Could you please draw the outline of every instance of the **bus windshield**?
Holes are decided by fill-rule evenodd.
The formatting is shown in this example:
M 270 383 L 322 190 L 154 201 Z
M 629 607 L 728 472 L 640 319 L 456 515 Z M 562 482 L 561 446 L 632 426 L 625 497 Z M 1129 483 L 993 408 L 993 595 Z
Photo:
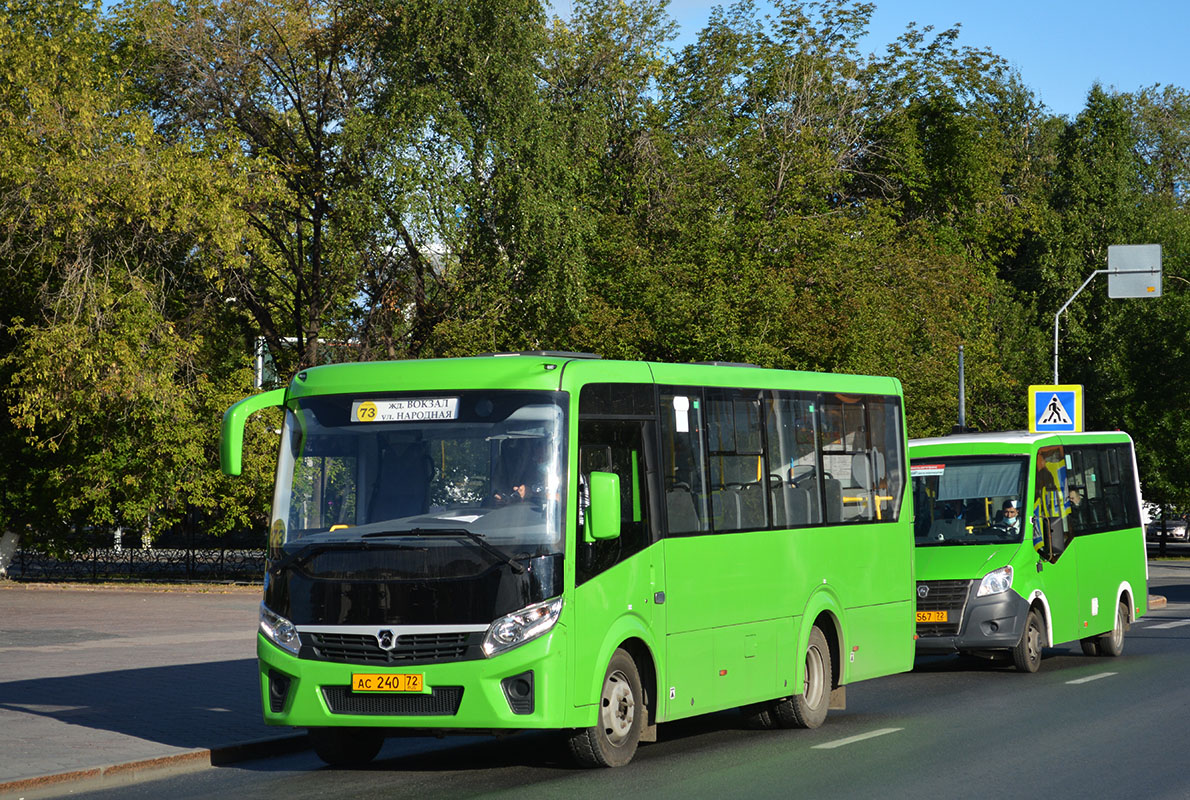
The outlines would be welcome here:
M 1026 516 L 1025 492 L 1028 462 L 1026 457 L 985 456 L 956 458 L 940 457 L 916 458 L 910 463 L 915 509 L 915 539 L 917 545 L 950 545 L 1012 543 L 1022 541 Z
M 301 398 L 287 407 L 276 479 L 269 544 L 274 558 L 292 542 L 313 546 L 382 541 L 424 548 L 466 539 L 509 554 L 537 556 L 562 552 L 561 499 L 565 411 L 559 396 L 548 392 L 458 391 L 433 393 L 369 395 L 330 395 Z

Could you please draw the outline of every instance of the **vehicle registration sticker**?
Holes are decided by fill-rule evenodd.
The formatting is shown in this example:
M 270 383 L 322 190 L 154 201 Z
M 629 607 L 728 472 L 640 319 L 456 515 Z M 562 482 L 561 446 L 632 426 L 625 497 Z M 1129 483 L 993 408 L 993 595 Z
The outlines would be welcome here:
M 423 674 L 409 673 L 385 674 L 353 673 L 351 687 L 353 692 L 422 692 L 424 687 Z
M 916 623 L 927 623 L 948 622 L 948 613 L 945 609 L 938 611 L 920 611 L 916 612 Z

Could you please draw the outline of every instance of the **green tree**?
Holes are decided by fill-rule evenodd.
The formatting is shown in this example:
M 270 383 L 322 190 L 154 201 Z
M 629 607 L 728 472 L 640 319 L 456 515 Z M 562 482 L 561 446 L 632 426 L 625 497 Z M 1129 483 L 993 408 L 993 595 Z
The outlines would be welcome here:
M 3 498 L 3 524 L 31 529 L 42 546 L 57 540 L 68 527 L 86 524 L 170 525 L 192 504 L 212 510 L 215 527 L 225 529 L 260 511 L 258 482 L 233 490 L 212 478 L 217 444 L 209 421 L 217 406 L 247 390 L 247 357 L 236 358 L 226 341 L 205 341 L 199 332 L 226 322 L 222 294 L 212 294 L 210 278 L 236 259 L 246 225 L 227 198 L 249 194 L 236 152 L 160 138 L 130 79 L 129 57 L 118 31 L 107 29 L 94 6 L 66 2 L 7 6 L 0 14 L 0 70 L 11 79 L 0 92 L 0 220 L 0 268 L 5 271 L 4 348 L 0 361 L 5 379 L 5 451 L 14 467 Z

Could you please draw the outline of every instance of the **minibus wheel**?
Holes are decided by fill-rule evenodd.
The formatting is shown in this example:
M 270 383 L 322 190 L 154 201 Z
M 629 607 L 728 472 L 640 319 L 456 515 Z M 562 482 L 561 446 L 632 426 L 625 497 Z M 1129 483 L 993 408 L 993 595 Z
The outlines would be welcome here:
M 379 752 L 384 742 L 384 735 L 382 731 L 366 728 L 308 728 L 307 735 L 317 756 L 328 765 L 335 767 L 361 766 L 370 762 Z
M 585 766 L 620 767 L 630 762 L 638 746 L 647 714 L 647 710 L 643 702 L 644 695 L 638 671 L 633 658 L 625 651 L 617 648 L 608 666 L 601 691 L 599 715 L 596 725 L 575 732 L 569 739 L 570 750 L 578 762 Z
M 1044 621 L 1037 609 L 1033 608 L 1028 613 L 1021 639 L 1012 651 L 1014 663 L 1017 669 L 1022 672 L 1035 673 L 1040 668 L 1042 650 L 1045 637 Z
M 1121 600 L 1118 604 L 1115 622 L 1112 630 L 1098 637 L 1098 649 L 1101 656 L 1116 657 L 1122 654 L 1124 646 L 1124 638 L 1128 625 L 1129 608 L 1125 601 Z

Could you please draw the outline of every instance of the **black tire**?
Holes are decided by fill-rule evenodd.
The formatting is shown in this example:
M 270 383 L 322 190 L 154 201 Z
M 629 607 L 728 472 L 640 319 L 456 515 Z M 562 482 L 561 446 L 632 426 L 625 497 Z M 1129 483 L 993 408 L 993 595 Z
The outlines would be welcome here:
M 596 725 L 574 732 L 568 740 L 571 752 L 580 765 L 591 767 L 619 767 L 628 764 L 636 752 L 647 715 L 642 686 L 635 662 L 625 650 L 617 649 L 606 670 L 600 697 L 599 719 Z
M 830 649 L 825 637 L 818 627 L 814 626 L 811 630 L 806 653 L 805 673 L 802 693 L 775 701 L 772 707 L 779 726 L 786 728 L 817 728 L 825 721 L 829 708 L 830 696 L 833 685 L 833 669 Z
M 1021 672 L 1034 673 L 1040 668 L 1042 650 L 1045 639 L 1045 628 L 1043 618 L 1036 608 L 1029 610 L 1021 639 L 1012 651 L 1015 668 Z
M 1094 657 L 1100 655 L 1099 646 L 1099 637 L 1096 636 L 1085 638 L 1080 640 L 1080 645 L 1082 650 L 1085 655 Z
M 306 733 L 318 757 L 327 764 L 333 767 L 348 767 L 361 766 L 372 761 L 379 752 L 384 742 L 383 732 L 375 729 L 363 728 L 310 728 Z
M 1124 647 L 1124 637 L 1129 625 L 1128 619 L 1129 609 L 1126 601 L 1122 600 L 1118 603 L 1116 617 L 1112 630 L 1097 637 L 1099 655 L 1110 657 L 1117 657 L 1122 655 Z
M 769 730 L 778 727 L 779 723 L 777 715 L 776 704 L 782 701 L 766 701 L 743 706 L 742 710 L 747 727 L 753 729 Z

